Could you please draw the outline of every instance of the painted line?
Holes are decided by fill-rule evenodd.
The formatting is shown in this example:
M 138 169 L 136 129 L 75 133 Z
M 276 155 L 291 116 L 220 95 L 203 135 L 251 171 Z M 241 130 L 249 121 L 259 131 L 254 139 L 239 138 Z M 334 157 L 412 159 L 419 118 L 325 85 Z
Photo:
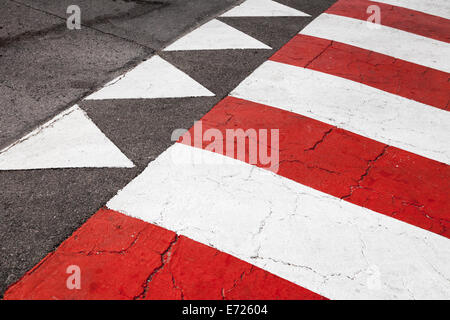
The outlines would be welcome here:
M 356 47 L 334 41 L 302 35 L 298 35 L 272 56 L 270 60 L 300 67 L 304 67 L 354 81 L 394 94 L 442 109 L 450 110 L 450 74 L 422 66 Z
M 213 96 L 215 95 L 186 74 L 158 56 L 153 57 L 142 63 L 130 71 L 111 81 L 98 91 L 87 97 L 86 100 L 123 99 L 143 99 L 166 98 L 196 97 L 203 96 Z
M 246 0 L 246 1 L 232 9 L 223 14 L 222 17 L 258 17 L 262 16 L 273 17 L 292 16 L 309 17 L 310 15 L 301 11 L 295 9 L 281 4 L 277 2 L 269 0 Z
M 314 299 L 322 297 L 286 281 L 288 280 L 333 299 L 448 299 L 450 295 L 449 277 L 450 248 L 447 238 L 403 222 L 351 203 L 293 181 L 298 165 L 286 166 L 302 145 L 289 139 L 293 137 L 291 130 L 284 138 L 289 148 L 280 148 L 289 161 L 282 163 L 279 175 L 215 153 L 177 143 L 148 166 L 146 170 L 108 203 L 108 207 L 166 228 L 142 222 L 106 209 L 102 210 L 7 292 L 4 298 L 51 299 L 57 298 L 82 299 L 218 299 L 222 298 L 235 299 Z M 318 72 L 268 61 L 241 85 L 255 89 L 250 95 L 284 104 L 282 109 L 291 110 L 288 104 L 294 102 L 292 111 L 348 128 L 368 127 L 367 132 L 390 141 L 392 134 L 403 145 L 443 159 L 448 163 L 449 153 L 442 138 L 449 129 L 449 118 L 444 116 L 445 112 L 359 84 Z M 267 116 L 272 126 L 277 121 L 289 122 L 294 130 L 307 130 L 308 147 L 302 151 L 315 153 L 328 144 L 342 152 L 344 138 L 348 138 L 349 152 L 359 143 L 367 165 L 363 176 L 355 166 L 345 168 L 361 180 L 348 200 L 360 204 L 369 192 L 384 188 L 375 184 L 385 178 L 385 182 L 392 181 L 385 169 L 395 163 L 411 174 L 423 166 L 423 177 L 446 179 L 448 166 L 379 143 L 310 119 L 278 109 L 244 102 L 246 109 L 259 110 L 261 118 L 254 125 L 268 126 Z M 68 290 L 66 267 L 75 263 L 87 271 L 82 291 Z M 237 115 L 227 114 L 225 120 L 250 125 Z M 420 138 L 418 145 L 409 146 L 410 135 Z M 403 197 L 416 197 L 412 190 L 406 190 L 400 201 L 404 201 Z M 266 68 L 284 69 L 266 74 L 258 73 Z M 429 182 L 430 190 L 443 186 L 434 180 Z M 294 128 L 294 124 L 301 119 L 307 126 Z M 332 93 L 327 97 L 319 96 L 331 88 Z M 322 167 L 321 158 L 316 164 L 318 170 L 327 169 Z M 388 185 L 393 191 L 398 191 L 399 185 Z M 259 89 L 267 85 L 266 92 L 261 96 Z M 438 194 L 439 201 L 446 201 L 445 195 Z M 301 87 L 310 92 L 295 93 Z M 328 158 L 332 159 L 332 152 L 326 148 Z M 423 206 L 414 201 L 407 206 Z M 361 109 L 368 103 L 370 111 Z M 207 118 L 212 123 L 218 119 Z
M 109 208 L 163 227 L 225 252 L 283 278 L 331 299 L 448 299 L 450 295 L 449 277 L 450 248 L 448 239 L 315 190 L 266 170 L 211 152 L 177 143 L 167 150 L 140 175 L 106 204 Z
M 267 61 L 237 87 L 231 94 L 232 96 L 297 113 L 338 127 L 404 150 L 438 161 L 450 164 L 450 146 L 448 142 L 448 133 L 450 129 L 450 113 L 446 111 L 432 107 L 349 80 L 320 72 L 271 61 Z
M 324 13 L 314 20 L 300 32 L 302 34 L 336 41 L 363 48 L 367 50 L 376 52 L 446 72 L 450 72 L 450 44 L 382 25 L 377 28 L 368 28 L 366 21 L 355 19 L 337 15 Z
M 8 147 L 0 151 L 0 170 L 26 170 L 37 169 L 70 168 L 105 167 L 112 168 L 131 168 L 135 166 L 100 130 L 79 107 L 75 105 L 57 116 Z
M 20 281 L 9 288 L 4 297 L 6 300 L 25 299 L 53 300 L 57 299 L 78 300 L 82 299 L 89 300 L 99 299 L 104 300 L 117 299 L 175 300 L 186 299 L 206 300 L 265 299 L 325 299 L 316 294 L 224 253 L 159 227 L 123 215 L 106 209 L 101 209 L 55 251 L 46 258 L 36 267 L 25 275 Z M 71 275 L 66 272 L 67 268 L 74 265 L 80 267 L 80 288 L 71 290 L 65 285 Z
M 325 12 L 329 14 L 333 14 L 366 21 L 374 12 L 368 12 L 369 6 L 374 5 L 378 6 L 380 10 L 380 18 L 379 22 L 383 25 L 437 40 L 450 43 L 450 35 L 448 31 L 450 27 L 450 20 L 420 12 L 415 11 L 401 7 L 393 6 L 390 4 L 380 3 L 380 1 L 374 2 L 366 0 L 339 0 Z
M 388 4 L 396 6 L 408 8 L 412 10 L 423 12 L 428 14 L 442 17 L 446 19 L 450 19 L 450 4 L 448 0 L 377 0 L 376 2 Z
M 213 50 L 236 49 L 272 49 L 263 43 L 236 29 L 218 20 L 214 19 L 206 23 L 165 48 L 164 51 L 196 50 Z
M 205 137 L 196 147 L 227 155 L 270 170 L 271 164 L 259 157 L 256 162 L 251 160 L 250 141 L 244 146 L 245 155 L 228 154 L 226 148 L 212 148 L 214 142 L 219 141 L 224 146 L 233 145 L 236 151 L 239 142 L 226 133 L 239 128 L 247 132 L 265 130 L 279 130 L 279 140 L 272 141 L 270 132 L 267 136 L 255 134 L 251 137 L 258 145 L 270 150 L 269 154 L 273 162 L 280 163 L 275 172 L 279 175 L 320 191 L 435 233 L 450 238 L 450 201 L 448 195 L 450 188 L 450 166 L 380 143 L 318 121 L 286 111 L 231 97 L 227 97 L 201 119 L 201 126 L 197 124 L 189 130 L 189 135 L 179 141 L 193 147 L 195 141 L 186 137 Z M 220 135 L 207 138 L 212 131 L 220 131 Z

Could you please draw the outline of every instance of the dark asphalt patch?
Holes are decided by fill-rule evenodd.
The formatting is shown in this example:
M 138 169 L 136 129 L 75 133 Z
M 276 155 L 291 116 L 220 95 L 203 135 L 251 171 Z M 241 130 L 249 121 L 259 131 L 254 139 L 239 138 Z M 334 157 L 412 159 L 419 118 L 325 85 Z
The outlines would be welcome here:
M 309 14 L 314 19 L 319 15 L 326 10 L 333 4 L 337 1 L 335 0 L 275 0 L 278 2 L 288 6 L 299 10 Z
M 273 17 L 269 18 L 261 17 L 250 17 L 245 19 L 238 17 L 224 17 L 218 19 L 237 29 L 255 38 L 271 47 L 273 53 L 279 49 L 309 23 L 312 19 L 309 17 Z
M 202 23 L 211 16 L 222 12 L 238 0 L 194 0 L 187 4 L 181 0 L 169 0 L 141 5 L 131 2 L 104 0 L 94 1 L 86 0 L 76 1 L 81 9 L 82 20 L 90 24 L 92 28 L 83 26 L 81 30 L 67 30 L 65 21 L 67 7 L 73 1 L 19 0 L 27 5 L 19 5 L 14 2 L 14 6 L 19 6 L 20 10 L 27 13 L 12 20 L 2 19 L 12 10 L 0 11 L 0 20 L 27 27 L 10 38 L 2 38 L 0 45 L 0 103 L 0 150 L 37 127 L 97 88 L 133 67 L 153 53 L 173 40 Z M 42 21 L 32 29 L 35 20 Z M 9 0 L 1 0 L 9 4 L 13 6 Z M 59 25 L 56 20 L 61 17 Z M 137 41 L 145 46 L 136 44 Z
M 195 97 L 193 98 L 167 99 L 105 100 L 101 101 L 93 100 L 83 101 L 80 105 L 96 124 L 121 151 L 141 169 L 145 168 L 149 162 L 155 159 L 170 146 L 174 143 L 171 139 L 172 131 L 182 128 L 188 129 L 219 101 L 219 97 Z
M 38 30 L 47 29 L 54 27 L 61 24 L 61 20 L 51 15 L 31 9 L 19 4 L 5 0 L 0 0 L 1 13 L 0 14 L 0 46 L 6 39 L 19 36 L 19 35 Z
M 53 31 L 44 35 L 14 42 L 0 48 L 0 90 L 2 94 L 0 98 L 0 149 L 5 147 L 29 132 L 40 124 L 53 117 L 99 86 L 106 80 L 110 80 L 125 72 L 126 68 L 135 65 L 151 53 L 146 49 L 108 35 L 103 35 L 99 37 L 97 32 L 86 28 L 79 31 L 70 31 L 64 28 L 57 31 Z
M 81 10 L 81 23 L 96 30 L 122 38 L 156 50 L 160 50 L 176 38 L 202 23 L 210 17 L 216 15 L 239 2 L 241 0 L 164 0 L 156 1 L 134 0 L 125 1 L 121 0 L 79 0 L 75 1 L 69 0 L 50 1 L 46 0 L 17 0 L 20 2 L 32 7 L 65 19 L 67 17 L 66 10 L 68 6 L 74 4 L 79 6 Z
M 251 73 L 273 53 L 272 50 L 257 50 L 252 49 L 248 50 L 220 50 L 180 51 L 162 52 L 160 56 L 190 76 L 218 96 L 223 98 L 226 95 Z

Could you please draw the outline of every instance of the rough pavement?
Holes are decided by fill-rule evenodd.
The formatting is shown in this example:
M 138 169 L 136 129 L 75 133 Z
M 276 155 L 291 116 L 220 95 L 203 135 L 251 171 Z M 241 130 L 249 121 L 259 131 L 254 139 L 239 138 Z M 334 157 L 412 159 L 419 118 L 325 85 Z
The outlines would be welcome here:
M 280 5 L 268 0 L 248 0 L 238 7 L 209 16 L 214 20 L 196 25 L 189 33 L 177 36 L 175 42 L 79 102 L 79 111 L 62 115 L 1 153 L 0 163 L 4 176 L 14 181 L 6 196 L 12 234 L 35 229 L 34 239 L 74 227 L 89 203 L 91 214 L 110 201 L 54 252 L 49 238 L 42 253 L 52 252 L 6 293 L 6 298 L 168 298 L 207 298 L 354 299 L 443 298 L 449 296 L 448 275 L 448 207 L 449 156 L 448 141 L 449 72 L 446 3 L 439 1 L 442 10 L 413 1 L 387 0 L 377 4 L 383 15 L 379 26 L 367 23 L 369 0 L 340 0 L 319 17 L 333 2 L 279 1 L 290 6 L 267 11 L 267 7 Z M 225 154 L 238 160 L 224 158 L 223 146 L 239 147 L 226 133 L 240 127 L 251 138 L 243 153 Z M 65 267 L 74 263 L 83 268 L 83 290 L 69 291 L 65 284 Z M 52 184 L 44 193 L 29 187 L 29 202 L 24 207 L 16 195 L 23 195 L 33 177 Z M 187 128 L 202 118 L 175 146 L 170 136 L 174 129 Z M 214 143 L 189 139 L 198 134 L 215 137 Z M 191 253 L 198 250 L 212 257 L 205 261 Z M 37 213 L 12 217 L 18 208 Z M 115 163 L 117 168 L 92 169 L 105 163 Z M 278 132 L 268 140 L 262 133 L 268 129 Z M 107 282 L 110 267 L 120 270 Z M 55 207 L 68 215 L 54 218 Z M 201 271 L 213 263 L 216 273 Z M 254 142 L 261 148 L 255 163 Z M 280 10 L 290 17 L 270 17 Z M 270 150 L 269 164 L 261 150 Z M 147 242 L 156 252 L 142 250 Z M 72 130 L 78 125 L 96 130 Z M 230 272 L 221 280 L 214 278 L 225 271 Z M 64 149 L 73 156 L 53 153 Z M 183 155 L 202 161 L 187 162 Z M 276 290 L 260 292 L 263 286 Z M 47 164 L 54 169 L 38 170 Z M 65 141 L 74 147 L 67 151 Z M 241 12 L 244 17 L 229 17 Z M 67 169 L 78 164 L 82 169 Z M 137 167 L 125 169 L 131 162 Z M 49 209 L 49 193 L 53 202 Z M 59 190 L 49 189 L 58 184 Z
M 192 1 L 187 5 L 182 1 L 78 1 L 82 14 L 82 30 L 70 30 L 66 29 L 66 8 L 72 1 L 19 1 L 1 0 L 0 38 L 0 148 L 2 149 L 94 91 L 105 83 L 133 67 L 175 39 L 236 2 L 220 0 Z M 4 291 L 8 285 L 15 281 L 27 270 L 72 233 L 91 215 L 139 172 L 140 168 L 130 169 L 41 170 L 30 172 L 0 172 L 3 189 L 0 193 L 1 203 L 1 231 L 0 291 Z M 159 154 L 170 141 L 165 137 L 148 142 L 156 148 L 144 157 L 145 149 L 133 158 L 143 157 L 142 166 Z M 135 114 L 121 110 L 120 114 L 133 126 L 137 126 L 143 117 L 136 119 Z M 179 126 L 183 116 L 174 114 L 173 120 L 163 120 Z M 151 115 L 143 118 L 155 123 L 165 115 L 159 114 L 156 118 Z M 190 116 L 194 120 L 202 115 L 201 110 Z M 155 127 L 154 134 L 160 134 Z M 185 118 L 186 124 L 192 121 Z M 123 127 L 122 132 L 129 131 Z
M 313 18 L 305 17 L 246 18 L 218 18 L 223 21 L 272 47 L 272 50 L 249 50 L 201 51 L 184 54 L 177 52 L 161 52 L 162 57 L 216 93 L 215 97 L 184 98 L 174 104 L 172 99 L 83 101 L 80 105 L 99 128 L 137 167 L 129 169 L 108 169 L 102 168 L 17 171 L 1 171 L 1 227 L 0 292 L 4 290 L 64 240 L 173 142 L 170 138 L 173 130 L 179 128 L 189 128 L 258 66 L 308 23 Z M 18 1 L 2 0 L 0 39 L 0 113 L 0 147 L 4 148 L 98 89 L 105 83 L 130 69 L 204 22 L 226 11 L 240 1 L 197 0 L 186 3 L 180 0 L 154 1 L 77 1 L 81 9 L 82 30 L 66 30 L 66 9 L 71 1 Z M 308 13 L 315 17 L 334 1 L 286 1 L 280 2 Z

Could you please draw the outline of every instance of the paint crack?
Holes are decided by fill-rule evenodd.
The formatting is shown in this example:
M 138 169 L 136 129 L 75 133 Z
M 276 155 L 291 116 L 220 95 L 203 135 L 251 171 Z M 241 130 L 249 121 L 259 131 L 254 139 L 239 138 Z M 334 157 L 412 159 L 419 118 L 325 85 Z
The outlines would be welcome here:
M 368 164 L 366 169 L 356 182 L 356 185 L 354 185 L 350 186 L 350 193 L 341 197 L 342 198 L 339 199 L 344 200 L 352 196 L 354 191 L 354 190 L 362 188 L 361 185 L 364 180 L 369 174 L 374 165 L 380 158 L 384 156 L 390 147 L 389 145 L 385 145 L 381 153 L 377 155 L 374 159 L 370 160 L 368 160 L 367 164 Z
M 161 264 L 153 270 L 147 278 L 145 282 L 142 287 L 144 287 L 143 288 L 142 292 L 138 295 L 134 297 L 134 300 L 141 300 L 146 298 L 149 289 L 149 285 L 152 280 L 157 273 L 162 270 L 165 266 L 170 260 L 171 256 L 171 252 L 173 248 L 179 240 L 179 236 L 176 234 L 173 239 L 169 244 L 167 248 L 161 254 L 160 252 L 161 260 Z
M 243 271 L 238 279 L 234 280 L 233 285 L 230 289 L 226 290 L 224 289 L 226 288 L 222 288 L 221 291 L 222 300 L 226 300 L 226 294 L 232 291 L 244 280 L 245 276 L 250 274 L 254 271 L 255 267 L 253 266 L 252 265 L 248 271 Z
M 138 242 L 140 236 L 144 230 L 140 230 L 142 231 L 138 232 L 134 239 L 129 246 L 123 249 L 119 250 L 99 250 L 93 251 L 95 250 L 84 251 L 80 251 L 74 253 L 88 256 L 104 254 L 124 254 L 128 253 L 131 248 Z
M 320 53 L 307 63 L 304 67 L 305 69 L 309 67 L 308 66 L 321 56 L 333 45 L 334 41 L 331 41 L 329 45 L 323 49 Z
M 332 132 L 337 127 L 334 127 L 325 132 L 321 139 L 318 141 L 311 147 L 304 150 L 306 152 L 310 151 L 314 151 L 317 147 L 319 145 L 324 142 L 324 141 Z

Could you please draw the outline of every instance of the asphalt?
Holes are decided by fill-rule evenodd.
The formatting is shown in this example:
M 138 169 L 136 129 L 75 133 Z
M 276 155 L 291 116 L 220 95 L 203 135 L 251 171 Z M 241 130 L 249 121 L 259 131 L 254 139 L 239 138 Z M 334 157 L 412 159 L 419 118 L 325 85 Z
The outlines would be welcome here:
M 235 0 L 197 0 L 127 1 L 117 0 L 77 1 L 82 13 L 82 30 L 70 30 L 66 28 L 66 7 L 74 1 L 26 0 L 0 0 L 0 24 L 0 150 L 68 107 L 77 102 L 105 134 L 137 167 L 130 169 L 68 169 L 17 171 L 0 171 L 1 188 L 0 193 L 0 295 L 14 282 L 66 239 L 117 192 L 142 171 L 147 165 L 172 144 L 171 135 L 174 129 L 189 128 L 272 54 L 312 20 L 332 4 L 335 0 L 279 0 L 279 2 L 309 13 L 313 17 L 247 18 L 218 18 L 224 22 L 271 46 L 273 50 L 239 50 L 160 52 L 166 45 L 241 1 Z M 156 53 L 185 72 L 214 93 L 215 97 L 171 99 L 157 99 L 81 101 L 83 97 L 95 91 L 105 83 L 130 69 Z

